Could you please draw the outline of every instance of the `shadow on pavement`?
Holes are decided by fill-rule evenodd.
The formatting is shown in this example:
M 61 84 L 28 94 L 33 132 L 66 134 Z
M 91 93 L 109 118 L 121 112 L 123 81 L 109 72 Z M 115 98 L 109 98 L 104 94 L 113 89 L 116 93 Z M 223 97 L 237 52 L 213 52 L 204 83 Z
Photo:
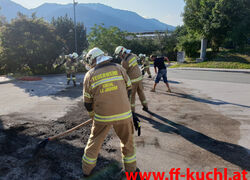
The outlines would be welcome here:
M 173 84 L 181 84 L 181 82 L 170 80 L 168 80 L 168 83 Z M 147 81 L 143 81 L 144 86 L 145 84 L 149 85 L 152 89 L 153 85 L 150 81 L 149 84 Z M 154 84 L 154 82 L 155 78 L 154 78 L 152 79 L 151 79 Z M 164 83 L 162 79 L 159 81 L 162 83 Z
M 232 103 L 220 100 L 214 99 L 215 100 L 210 100 L 202 98 L 197 97 L 190 94 L 186 94 L 182 93 L 172 92 L 173 93 L 168 93 L 169 96 L 174 96 L 176 97 L 189 99 L 195 101 L 204 103 L 208 104 L 217 105 L 232 105 L 241 107 L 246 108 L 250 108 L 250 106 L 238 104 L 236 103 Z
M 5 129 L 3 127 L 1 116 L 0 118 L 0 180 L 22 180 L 27 179 L 46 180 L 50 179 L 57 180 L 68 179 L 75 180 L 84 179 L 82 174 L 81 163 L 81 158 L 83 153 L 83 149 L 62 141 L 55 141 L 48 143 L 45 149 L 39 153 L 36 157 L 32 157 L 35 147 L 41 139 L 34 137 L 41 133 L 45 134 L 45 132 L 35 132 L 36 135 L 27 135 L 27 131 L 31 131 L 30 129 L 35 130 L 29 125 L 24 124 L 20 125 L 16 125 Z M 117 179 L 116 175 L 120 172 L 121 169 L 118 162 L 114 160 L 109 160 L 99 156 L 96 169 L 94 171 L 94 175 L 87 179 L 108 179 L 115 180 Z M 84 138 L 84 134 L 81 134 L 82 138 Z M 74 140 L 74 135 L 71 139 Z
M 147 117 L 139 114 L 137 114 L 138 117 L 146 120 L 153 125 L 153 127 L 157 129 L 162 132 L 176 134 L 182 137 L 192 143 L 218 156 L 231 163 L 236 165 L 245 170 L 250 170 L 250 150 L 241 146 L 225 142 L 219 141 L 189 128 L 169 120 L 161 116 L 149 111 L 148 113 L 154 117 L 164 122 L 165 123 L 158 122 Z M 168 124 L 163 124 L 166 123 Z
M 176 81 L 168 80 L 168 83 L 173 84 L 180 84 L 180 82 Z M 162 79 L 161 81 L 163 81 Z

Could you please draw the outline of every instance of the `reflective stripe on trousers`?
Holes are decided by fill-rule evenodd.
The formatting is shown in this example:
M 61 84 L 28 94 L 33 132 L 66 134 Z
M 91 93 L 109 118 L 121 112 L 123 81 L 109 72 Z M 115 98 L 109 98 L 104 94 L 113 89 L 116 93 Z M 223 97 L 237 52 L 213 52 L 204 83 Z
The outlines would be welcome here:
M 123 162 L 126 163 L 132 163 L 136 161 L 136 154 L 132 155 L 134 156 L 128 157 L 123 157 Z
M 87 157 L 86 155 L 83 155 L 82 160 L 87 163 L 90 164 L 95 164 L 97 161 L 97 159 Z

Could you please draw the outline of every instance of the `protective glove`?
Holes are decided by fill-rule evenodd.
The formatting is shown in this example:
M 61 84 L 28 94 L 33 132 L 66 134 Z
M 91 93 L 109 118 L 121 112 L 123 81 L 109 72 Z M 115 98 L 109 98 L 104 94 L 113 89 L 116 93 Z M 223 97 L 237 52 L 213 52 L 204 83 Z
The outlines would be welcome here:
M 132 113 L 133 115 L 133 121 L 135 128 L 136 131 L 138 131 L 138 136 L 142 135 L 141 134 L 141 127 L 139 118 L 136 116 L 134 112 Z
M 91 119 L 93 119 L 95 114 L 95 112 L 93 111 L 89 111 L 91 112 L 88 112 Z

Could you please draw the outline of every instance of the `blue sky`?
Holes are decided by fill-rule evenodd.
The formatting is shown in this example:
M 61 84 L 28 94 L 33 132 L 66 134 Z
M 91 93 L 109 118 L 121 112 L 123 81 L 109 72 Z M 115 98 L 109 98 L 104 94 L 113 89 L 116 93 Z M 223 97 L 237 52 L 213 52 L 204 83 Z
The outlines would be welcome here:
M 183 24 L 181 15 L 183 11 L 185 5 L 184 0 L 76 0 L 80 3 L 101 3 L 112 7 L 115 8 L 133 11 L 144 17 L 149 18 L 155 18 L 165 23 L 176 26 L 178 25 L 182 25 Z M 73 0 L 11 0 L 27 8 L 34 8 L 46 2 L 50 3 L 54 3 L 65 4 L 72 3 Z

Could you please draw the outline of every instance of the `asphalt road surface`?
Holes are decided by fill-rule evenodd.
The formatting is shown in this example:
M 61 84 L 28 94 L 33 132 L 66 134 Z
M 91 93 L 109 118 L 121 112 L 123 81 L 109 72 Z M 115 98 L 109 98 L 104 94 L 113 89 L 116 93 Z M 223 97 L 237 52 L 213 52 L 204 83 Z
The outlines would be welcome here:
M 192 70 L 186 70 L 170 69 L 169 67 L 168 71 L 169 77 L 181 79 L 200 80 L 207 81 L 211 81 L 228 82 L 237 83 L 250 84 L 250 73 L 246 73 L 230 72 L 222 72 L 210 71 Z
M 186 169 L 197 172 L 207 172 L 212 171 L 216 168 L 223 172 L 224 168 L 228 168 L 228 176 L 232 178 L 233 172 L 247 170 L 250 174 L 250 109 L 250 81 L 249 74 L 237 73 L 168 70 L 168 76 L 172 93 L 167 93 L 163 81 L 158 85 L 155 93 L 150 91 L 154 83 L 152 79 L 144 78 L 145 93 L 149 103 L 150 112 L 143 112 L 137 96 L 136 111 L 142 122 L 142 135 L 135 138 L 137 150 L 137 166 L 144 172 L 169 172 L 171 168 L 181 168 L 181 174 L 187 175 Z M 90 126 L 80 129 L 69 136 L 60 140 L 49 144 L 41 154 L 33 160 L 30 155 L 38 142 L 46 137 L 56 134 L 72 127 L 88 119 L 88 115 L 82 104 L 82 87 L 79 85 L 83 78 L 82 74 L 77 76 L 78 84 L 77 88 L 65 85 L 65 76 L 49 76 L 38 82 L 23 82 L 15 81 L 7 83 L 0 83 L 0 174 L 0 179 L 82 179 L 81 168 L 81 157 L 90 132 Z M 95 171 L 103 179 L 115 179 L 120 169 L 121 160 L 119 140 L 112 130 L 103 144 Z M 246 177 L 250 178 L 249 173 Z
M 181 173 L 185 175 L 188 167 L 194 172 L 208 172 L 212 171 L 216 168 L 221 171 L 226 167 L 232 178 L 233 172 L 240 171 L 244 169 L 250 171 L 250 160 L 250 100 L 250 75 L 243 73 L 210 72 L 206 71 L 175 70 L 168 69 L 168 77 L 173 93 L 167 93 L 164 83 L 160 82 L 156 89 L 156 93 L 149 92 L 152 87 L 153 82 L 148 79 L 144 80 L 145 91 L 149 100 L 150 113 L 146 113 L 137 108 L 139 116 L 143 119 L 143 137 L 137 137 L 138 163 L 143 171 L 169 172 L 171 168 L 181 168 Z

